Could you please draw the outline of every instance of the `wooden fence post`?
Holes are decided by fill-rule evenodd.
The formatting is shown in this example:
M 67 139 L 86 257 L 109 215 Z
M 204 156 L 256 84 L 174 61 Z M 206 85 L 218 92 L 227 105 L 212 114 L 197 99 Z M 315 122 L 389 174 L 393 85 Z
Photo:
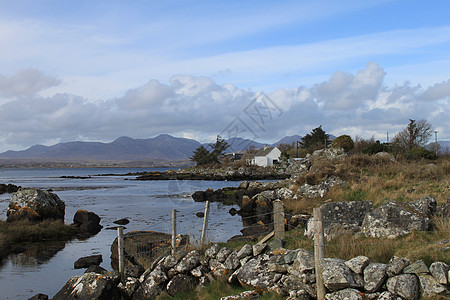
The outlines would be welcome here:
M 284 221 L 285 223 L 284 217 L 284 213 L 282 201 L 278 200 L 273 201 L 273 206 L 274 212 L 273 210 L 274 230 L 274 239 L 279 239 L 284 240 L 285 238 L 285 226 Z
M 172 250 L 171 252 L 173 256 L 176 254 L 176 237 L 177 233 L 176 228 L 176 210 L 174 209 L 172 209 L 172 240 L 171 242 Z
M 118 246 L 119 270 L 120 275 L 121 279 L 124 279 L 124 267 L 125 269 L 124 262 L 124 245 L 123 232 L 123 228 L 122 226 L 118 226 L 117 228 L 118 236 Z
M 202 246 L 205 244 L 207 232 L 208 219 L 209 215 L 210 202 L 208 201 L 206 201 L 205 208 L 203 225 L 201 237 L 201 241 L 200 242 Z
M 324 235 L 323 229 L 321 209 L 319 208 L 313 208 L 314 228 L 314 245 L 315 267 L 316 280 L 317 292 L 317 300 L 325 300 L 325 287 L 323 281 L 321 265 L 322 261 L 325 256 Z

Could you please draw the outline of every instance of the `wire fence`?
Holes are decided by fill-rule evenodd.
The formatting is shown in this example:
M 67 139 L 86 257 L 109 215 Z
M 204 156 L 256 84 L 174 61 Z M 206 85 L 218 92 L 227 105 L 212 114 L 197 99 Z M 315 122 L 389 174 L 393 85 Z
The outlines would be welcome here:
M 378 245 L 387 245 L 392 246 L 410 244 L 436 244 L 436 240 L 421 238 L 395 239 L 381 238 L 377 239 L 364 237 L 361 233 L 362 220 L 352 218 L 335 220 L 327 217 L 316 220 L 312 219 L 310 215 L 296 215 L 285 213 L 281 204 L 281 210 L 277 211 L 274 204 L 274 210 L 259 214 L 254 214 L 241 216 L 242 224 L 241 232 L 246 236 L 254 235 L 261 237 L 272 232 L 282 231 L 283 239 L 286 230 L 289 240 L 312 246 L 313 241 L 305 236 L 306 227 L 313 225 L 315 221 L 321 221 L 323 228 L 323 233 L 332 238 L 324 239 L 324 248 L 329 249 L 336 247 L 372 247 Z M 193 222 L 177 220 L 174 216 L 161 218 L 155 223 L 140 231 L 126 233 L 123 237 L 123 243 L 124 267 L 131 266 L 140 266 L 147 268 L 160 258 L 172 254 L 183 253 L 192 248 L 197 248 L 208 242 L 207 232 L 208 215 L 206 209 L 203 221 L 203 226 Z M 423 221 L 432 228 L 425 230 L 415 229 L 413 233 L 433 233 L 448 237 L 448 240 L 443 240 L 442 245 L 450 244 L 450 217 L 436 217 Z M 111 248 L 113 254 L 111 258 L 113 267 L 119 269 L 119 250 L 115 249 L 118 240 L 117 238 Z M 192 215 L 198 212 L 198 207 L 177 210 L 176 215 Z M 405 221 L 405 217 L 392 217 L 385 220 L 387 222 Z

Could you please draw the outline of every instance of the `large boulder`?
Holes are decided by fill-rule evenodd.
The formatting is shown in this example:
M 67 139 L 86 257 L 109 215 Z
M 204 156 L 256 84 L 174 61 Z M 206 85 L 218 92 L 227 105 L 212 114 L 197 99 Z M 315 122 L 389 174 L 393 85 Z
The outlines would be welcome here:
M 258 256 L 251 259 L 233 273 L 228 280 L 229 282 L 233 282 L 237 280 L 241 285 L 246 286 L 251 286 L 267 290 L 272 283 L 273 282 L 274 274 L 269 271 L 268 267 L 268 263 L 270 259 L 268 254 L 263 254 Z
M 335 258 L 324 258 L 321 263 L 322 271 L 322 275 L 324 284 L 330 291 L 334 292 L 342 289 L 351 288 L 361 288 L 363 284 L 361 276 L 356 274 L 346 265 L 344 260 L 339 259 Z
M 417 276 L 410 274 L 402 274 L 390 278 L 387 280 L 386 285 L 388 291 L 395 295 L 398 295 L 404 299 L 418 299 L 420 295 L 419 290 L 419 282 Z
M 391 200 L 388 200 L 377 208 L 366 214 L 362 226 L 362 231 L 367 237 L 384 238 L 394 238 L 411 233 L 414 230 L 424 231 L 429 229 L 430 219 L 412 208 L 407 204 L 398 203 Z
M 75 226 L 79 227 L 82 232 L 90 234 L 96 234 L 104 227 L 100 225 L 100 222 L 101 218 L 96 214 L 95 213 L 84 210 L 78 210 L 75 214 L 73 220 Z
M 94 265 L 99 266 L 103 261 L 102 256 L 100 253 L 99 255 L 95 255 L 83 257 L 79 258 L 74 264 L 74 269 L 88 268 L 89 267 Z
M 69 279 L 69 280 L 65 285 L 53 298 L 55 300 L 78 299 L 99 299 L 110 300 L 120 299 L 120 293 L 117 287 L 119 280 L 119 276 L 107 276 L 95 273 L 86 273 L 80 276 L 75 276 Z
M 168 294 L 171 296 L 173 296 L 179 292 L 184 291 L 194 290 L 195 288 L 198 284 L 198 279 L 190 275 L 180 274 L 176 274 L 170 281 L 167 285 L 166 289 Z
M 30 188 L 28 189 L 21 189 L 12 194 L 7 211 L 7 221 L 25 220 L 34 221 L 41 221 L 47 219 L 64 220 L 65 212 L 65 204 L 57 195 L 40 189 Z
M 327 238 L 331 238 L 337 234 L 350 231 L 352 232 L 356 232 L 360 231 L 365 215 L 369 212 L 373 210 L 373 204 L 369 201 L 351 201 L 349 202 L 330 202 L 323 205 L 321 207 L 324 235 Z M 310 238 L 314 238 L 314 218 L 309 218 L 305 235 Z
M 343 185 L 345 182 L 333 175 L 329 177 L 324 181 L 316 185 L 311 185 L 307 183 L 303 184 L 298 190 L 297 193 L 299 193 L 311 198 L 318 197 L 323 197 L 334 185 L 338 184 Z

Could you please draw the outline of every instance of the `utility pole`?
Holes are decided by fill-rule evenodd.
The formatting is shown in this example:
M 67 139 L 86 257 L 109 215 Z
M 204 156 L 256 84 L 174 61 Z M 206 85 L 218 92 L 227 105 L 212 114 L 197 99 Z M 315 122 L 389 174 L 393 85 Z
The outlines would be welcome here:
M 437 135 L 438 131 L 434 131 L 435 135 L 435 145 L 436 157 L 438 154 L 438 150 Z
M 387 129 L 387 144 L 389 144 L 389 134 Z

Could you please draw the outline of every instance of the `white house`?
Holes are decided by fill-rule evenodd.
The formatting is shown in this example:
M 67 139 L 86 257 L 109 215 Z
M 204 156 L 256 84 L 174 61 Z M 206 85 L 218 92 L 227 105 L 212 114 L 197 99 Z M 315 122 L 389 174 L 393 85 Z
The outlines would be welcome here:
M 276 147 L 270 147 L 266 146 L 263 148 L 258 150 L 253 157 L 250 162 L 251 164 L 265 167 L 270 166 L 271 166 L 275 163 L 280 159 L 281 151 Z

